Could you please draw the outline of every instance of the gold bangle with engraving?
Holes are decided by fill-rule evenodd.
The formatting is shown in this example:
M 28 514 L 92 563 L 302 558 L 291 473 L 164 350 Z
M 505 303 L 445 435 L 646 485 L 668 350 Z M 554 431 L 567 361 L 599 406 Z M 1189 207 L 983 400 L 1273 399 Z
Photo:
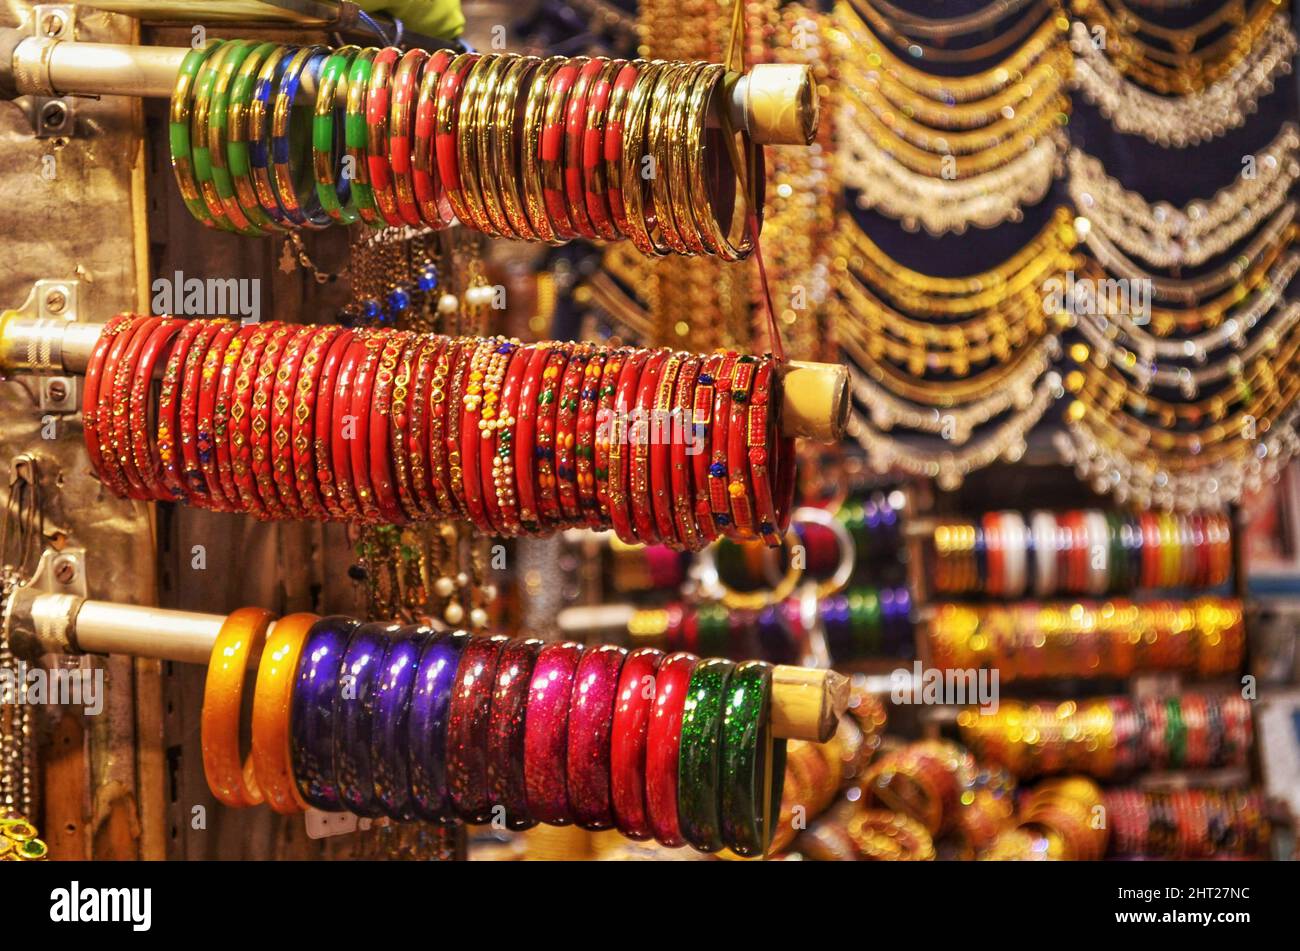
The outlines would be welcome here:
M 511 232 L 520 238 L 530 240 L 540 239 L 531 225 L 521 198 L 521 171 L 515 160 L 519 152 L 519 93 L 531 76 L 535 75 L 542 63 L 538 57 L 524 56 L 515 60 L 502 78 L 496 93 L 491 122 L 494 130 L 492 142 L 495 159 L 494 180 L 496 195 Z
M 494 237 L 500 236 L 486 210 L 480 184 L 480 176 L 485 167 L 479 160 L 477 131 L 480 117 L 479 102 L 489 82 L 496 74 L 503 58 L 500 54 L 483 54 L 468 71 L 461 91 L 456 133 L 457 141 L 458 165 L 462 188 L 462 200 L 469 215 L 469 222 L 474 228 Z
M 545 114 L 546 96 L 553 73 L 567 61 L 566 57 L 556 56 L 542 61 L 533 74 L 524 107 L 520 172 L 525 213 L 533 232 L 539 240 L 559 243 L 559 238 L 546 212 L 540 168 L 540 136 Z
M 645 66 L 638 75 L 627 102 L 626 120 L 623 127 L 622 170 L 622 195 L 629 228 L 628 236 L 644 255 L 668 255 L 672 248 L 655 240 L 646 215 L 646 202 L 651 200 L 644 171 L 658 171 L 644 168 L 644 161 L 648 157 L 646 131 L 651 100 L 658 85 L 659 78 L 669 70 L 669 64 L 653 60 Z

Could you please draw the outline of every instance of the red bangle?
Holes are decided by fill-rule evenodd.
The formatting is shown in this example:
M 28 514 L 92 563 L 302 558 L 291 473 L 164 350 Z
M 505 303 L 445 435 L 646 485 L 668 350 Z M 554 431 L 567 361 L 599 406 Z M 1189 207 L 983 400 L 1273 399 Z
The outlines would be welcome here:
M 198 468 L 194 478 L 196 492 L 205 497 L 207 507 L 217 511 L 230 511 L 229 506 L 216 478 L 215 459 L 217 436 L 215 429 L 214 414 L 221 384 L 226 352 L 239 337 L 240 324 L 231 322 L 219 328 L 206 351 L 200 371 L 196 417 L 196 460 Z M 242 342 L 237 346 L 242 350 Z
M 128 498 L 146 500 L 150 495 L 138 471 L 132 450 L 132 437 L 130 411 L 130 395 L 140 354 L 157 329 L 163 322 L 163 318 L 151 317 L 141 323 L 120 355 L 114 370 L 111 394 L 112 406 L 112 429 L 111 442 L 117 462 L 128 486 Z
M 1075 510 L 1067 513 L 1067 518 L 1071 526 L 1074 542 L 1070 550 L 1070 568 L 1071 590 L 1077 593 L 1085 593 L 1087 589 L 1088 567 L 1090 558 L 1086 519 L 1084 512 Z
M 286 339 L 274 376 L 270 404 L 269 450 L 273 490 L 290 517 L 300 519 L 311 517 L 310 503 L 301 499 L 297 491 L 292 439 L 292 428 L 299 370 L 308 348 L 320 329 L 314 326 L 295 326 Z
M 559 387 L 555 429 L 555 457 L 554 464 L 557 492 L 564 518 L 568 524 L 578 524 L 581 516 L 578 498 L 576 463 L 576 435 L 580 393 L 588 360 L 592 351 L 591 346 L 579 345 L 570 350 L 570 357 Z
M 678 784 L 678 765 L 683 711 L 690 679 L 699 659 L 691 654 L 673 653 L 661 662 L 655 677 L 655 696 L 646 742 L 646 804 L 650 826 L 655 838 L 666 847 L 679 847 L 686 844 L 679 825 L 677 802 Z
M 701 447 L 693 459 L 696 526 L 705 545 L 718 537 L 719 529 L 714 519 L 710 496 L 710 480 L 712 468 L 712 455 L 716 428 L 713 415 L 713 407 L 718 378 L 726 356 L 721 353 L 714 353 L 704 359 L 698 375 L 693 398 L 693 423 L 697 430 Z
M 543 372 L 549 361 L 550 344 L 538 344 L 531 352 L 519 393 L 519 410 L 516 415 L 516 461 L 515 470 L 520 520 L 526 531 L 537 532 L 540 528 L 535 476 L 538 449 L 537 438 L 537 419 Z
M 415 196 L 412 173 L 412 154 L 415 108 L 422 72 L 429 55 L 425 50 L 415 47 L 403 54 L 393 73 L 387 149 L 393 179 L 396 205 L 399 213 L 406 223 L 417 228 L 424 226 Z
M 566 106 L 569 93 L 583 67 L 589 61 L 584 57 L 574 57 L 561 65 L 549 78 L 544 115 L 540 135 L 539 156 L 543 186 L 542 193 L 545 209 L 554 227 L 557 240 L 568 240 L 579 236 L 576 224 L 570 220 L 567 208 L 564 184 L 564 154 Z
M 388 144 L 391 84 L 395 67 L 403 53 L 397 47 L 385 47 L 375 54 L 366 102 L 367 150 L 367 167 L 375 201 L 385 222 L 392 227 L 403 227 L 406 223 L 398 210 L 391 177 L 391 169 L 388 158 Z
M 491 714 L 487 750 L 487 776 L 492 803 L 504 807 L 506 827 L 513 830 L 526 829 L 535 823 L 528 809 L 525 769 L 525 734 L 529 694 L 533 672 L 544 642 L 535 638 L 515 638 L 504 647 L 498 659 L 496 679 L 491 701 Z
M 986 593 L 992 596 L 999 596 L 1002 590 L 1003 572 L 1003 554 L 1000 516 L 994 512 L 989 512 L 982 517 L 982 521 L 985 543 L 987 569 L 984 587 Z
M 448 401 L 446 413 L 444 445 L 446 449 L 448 488 L 455 501 L 455 510 L 459 517 L 466 518 L 468 510 L 464 496 L 461 444 L 461 426 L 462 410 L 472 357 L 479 344 L 477 338 L 462 338 L 460 354 L 450 363 L 451 385 L 447 393 Z
M 520 529 L 520 514 L 516 475 L 517 468 L 530 462 L 519 454 L 516 440 L 521 422 L 520 415 L 520 397 L 524 379 L 536 348 L 529 346 L 517 349 L 512 357 L 502 390 L 500 404 L 504 424 L 497 430 L 492 450 L 493 457 L 491 467 L 485 467 L 485 490 L 494 496 L 499 514 L 498 525 L 503 534 L 516 535 Z
M 203 319 L 194 319 L 187 322 L 176 339 L 165 367 L 160 388 L 157 419 L 157 443 L 162 479 L 170 499 L 176 500 L 184 498 L 187 492 L 180 464 L 180 441 L 183 437 L 180 417 L 183 399 L 182 394 L 184 370 L 192 347 L 210 322 Z M 90 371 L 88 366 L 85 387 L 91 386 Z M 86 422 L 86 433 L 91 430 Z M 96 460 L 92 454 L 92 464 Z
M 174 318 L 167 318 L 162 321 L 146 341 L 137 361 L 131 386 L 129 408 L 131 443 L 135 465 L 143 485 L 146 498 L 164 501 L 173 498 L 162 480 L 162 468 L 159 447 L 151 435 L 149 413 L 154 374 L 158 363 L 170 343 L 185 326 L 185 322 Z
M 562 825 L 572 821 L 568 798 L 566 765 L 568 715 L 572 688 L 583 650 L 582 645 L 572 642 L 548 643 L 539 653 L 530 682 L 525 732 L 525 776 L 528 811 L 535 820 Z
M 441 512 L 449 516 L 457 513 L 456 504 L 450 488 L 451 482 L 448 469 L 448 436 L 450 408 L 453 402 L 451 390 L 453 367 L 459 366 L 464 344 L 461 338 L 446 338 L 445 346 L 441 346 L 434 365 L 433 377 L 430 383 L 427 438 L 429 458 L 429 476 L 431 487 Z
M 407 332 L 397 349 L 394 361 L 393 382 L 387 406 L 389 444 L 386 450 L 391 460 L 399 505 L 407 521 L 419 521 L 432 515 L 425 507 L 423 498 L 417 495 L 414 482 L 416 474 L 423 477 L 424 457 L 417 463 L 410 450 L 411 438 L 414 379 L 418 356 L 435 338 Z M 372 473 L 372 479 L 378 479 L 377 475 Z
M 204 387 L 210 355 L 225 331 L 238 326 L 226 320 L 212 320 L 200 333 L 200 337 L 187 356 L 184 372 L 180 412 L 181 453 L 183 464 L 187 503 L 203 507 L 213 507 L 202 468 L 202 453 L 211 451 L 211 430 L 204 428 L 200 412 Z M 211 358 L 219 365 L 219 354 Z
M 436 113 L 435 151 L 439 176 L 447 198 L 458 219 L 464 224 L 472 224 L 474 220 L 465 198 L 460 172 L 458 153 L 460 99 L 462 88 L 469 71 L 481 58 L 476 52 L 457 55 L 446 68 L 438 87 Z
M 497 338 L 489 359 L 488 372 L 478 426 L 478 470 L 476 474 L 483 497 L 490 532 L 494 534 L 507 534 L 501 509 L 502 499 L 513 494 L 513 473 L 506 479 L 501 466 L 509 461 L 498 456 L 498 433 L 506 431 L 513 422 L 504 402 L 504 391 L 511 367 L 518 359 L 519 341 Z M 512 437 L 507 435 L 507 445 Z
M 473 637 L 462 651 L 453 683 L 448 715 L 447 740 L 447 777 L 450 799 L 457 814 L 467 822 L 480 823 L 490 819 L 493 802 L 488 782 L 488 742 L 491 724 L 491 707 L 499 655 L 509 638 L 497 635 L 490 637 Z
M 561 523 L 561 511 L 558 499 L 555 475 L 556 445 L 556 421 L 559 389 L 571 347 L 567 344 L 559 344 L 549 349 L 547 363 L 542 375 L 542 386 L 536 410 L 537 416 L 536 454 L 537 462 L 535 481 L 537 487 L 539 523 L 546 529 L 553 529 Z
M 331 518 L 343 520 L 350 515 L 337 488 L 333 459 L 333 436 L 335 421 L 335 395 L 339 374 L 355 337 L 354 330 L 343 329 L 331 342 L 322 360 L 316 390 L 315 416 L 312 432 L 316 481 L 323 503 Z
M 780 433 L 774 408 L 781 403 L 782 381 L 775 359 L 769 357 L 764 360 L 755 384 L 749 418 L 749 456 L 758 509 L 758 532 L 769 547 L 780 547 L 794 506 L 796 476 L 794 439 Z
M 730 536 L 732 519 L 730 512 L 728 460 L 732 377 L 738 356 L 735 352 L 725 352 L 721 367 L 715 379 L 712 415 L 712 460 L 708 472 L 709 500 L 714 523 Z
M 728 486 L 733 538 L 739 541 L 752 540 L 756 535 L 752 508 L 753 489 L 749 479 L 748 440 L 748 411 L 756 365 L 752 358 L 741 356 L 733 369 L 731 401 L 731 415 L 728 430 Z
M 351 457 L 349 443 L 359 438 L 356 416 L 352 413 L 351 404 L 355 383 L 354 378 L 358 361 L 362 359 L 371 331 L 361 331 L 353 334 L 341 357 L 336 376 L 330 423 L 330 448 L 328 468 L 331 473 L 336 499 L 345 519 L 356 520 L 362 515 L 352 481 Z
M 480 339 L 466 362 L 468 366 L 467 380 L 460 406 L 456 408 L 460 417 L 460 458 L 462 493 L 467 515 L 481 533 L 492 534 L 493 528 L 488 519 L 482 488 L 479 458 L 481 435 L 479 425 L 489 373 L 489 365 L 497 342 L 489 338 Z
M 403 370 L 406 374 L 407 401 L 403 413 L 404 422 L 400 429 L 395 429 L 395 440 L 404 436 L 404 441 L 394 445 L 394 457 L 404 456 L 408 461 L 410 490 L 415 508 L 421 519 L 438 518 L 442 513 L 435 500 L 430 481 L 431 462 L 428 441 L 429 392 L 433 366 L 438 354 L 447 342 L 447 338 L 440 335 L 421 335 L 403 357 Z
M 624 362 L 617 382 L 609 428 L 608 478 L 609 514 L 614 529 L 620 540 L 635 545 L 639 540 L 632 527 L 631 512 L 628 503 L 630 487 L 629 479 L 632 453 L 629 426 L 643 368 L 650 357 L 650 352 L 645 350 L 633 350 Z
M 605 57 L 593 57 L 584 63 L 573 83 L 566 101 L 565 111 L 564 158 L 564 184 L 565 202 L 570 221 L 582 237 L 595 240 L 600 237 L 593 225 L 586 209 L 584 178 L 584 144 L 590 103 L 589 97 L 598 77 L 611 64 Z
M 425 63 L 419 87 L 414 123 L 412 183 L 423 221 L 428 227 L 438 230 L 448 227 L 456 217 L 438 174 L 434 145 L 437 123 L 438 90 L 441 79 L 452 59 L 452 55 L 443 49 L 432 53 Z
M 702 546 L 702 540 L 695 522 L 692 501 L 695 495 L 692 480 L 693 454 L 707 458 L 707 430 L 695 421 L 694 408 L 695 389 L 704 360 L 697 356 L 687 356 L 683 361 L 678 376 L 673 402 L 674 424 L 682 436 L 673 442 L 671 456 L 671 474 L 670 478 L 673 512 L 676 528 L 676 536 L 684 547 L 694 550 Z
M 329 350 L 341 332 L 341 328 L 333 326 L 315 328 L 304 348 L 292 393 L 292 409 L 290 417 L 290 439 L 295 490 L 303 510 L 308 518 L 325 518 L 328 514 L 324 497 L 320 493 L 315 476 L 315 436 L 318 393 L 324 363 Z
M 214 429 L 217 466 L 221 485 L 230 504 L 228 510 L 252 513 L 261 518 L 269 518 L 269 511 L 257 491 L 252 466 L 252 407 L 261 355 L 270 334 L 281 325 L 270 323 L 242 327 L 223 359 L 222 378 L 214 414 Z
M 578 666 L 572 690 L 567 735 L 567 786 L 569 803 L 576 823 L 584 828 L 595 830 L 610 828 L 613 824 L 611 805 L 611 735 L 621 669 L 627 653 L 623 647 L 603 645 L 584 653 Z
M 102 388 L 107 386 L 104 370 L 110 349 L 118 342 L 117 338 L 131 331 L 134 318 L 125 314 L 118 314 L 109 319 L 100 334 L 88 360 L 83 386 L 83 433 L 89 459 L 95 472 L 112 489 L 109 479 L 109 466 L 105 453 L 109 448 L 101 439 L 99 428 L 99 408 Z
M 255 492 L 271 517 L 281 519 L 292 517 L 292 511 L 287 501 L 280 498 L 275 485 L 273 473 L 274 462 L 271 449 L 273 434 L 272 410 L 273 396 L 284 348 L 300 328 L 281 324 L 268 337 L 259 362 L 254 387 L 249 424 L 252 454 L 252 471 L 255 482 Z
M 603 158 L 609 210 L 615 227 L 620 235 L 628 235 L 631 231 L 622 195 L 622 174 L 624 121 L 628 97 L 637 80 L 640 67 L 645 62 L 638 60 L 622 67 L 613 83 L 608 112 L 609 118 L 603 137 Z
M 623 664 L 619 680 L 611 733 L 610 764 L 611 805 L 616 827 L 623 835 L 638 840 L 650 839 L 651 831 L 646 808 L 646 762 L 648 730 L 656 693 L 656 671 L 664 654 L 659 649 L 646 647 L 631 651 Z
M 607 352 L 598 387 L 595 420 L 593 469 L 596 504 L 596 516 L 599 520 L 599 527 L 606 528 L 611 525 L 610 451 L 614 432 L 614 407 L 618 380 L 630 353 L 626 347 Z
M 681 415 L 674 412 L 677 382 L 684 355 L 670 352 L 664 364 L 655 388 L 652 424 L 654 428 L 650 446 L 650 477 L 648 489 L 657 535 L 667 544 L 680 547 L 686 544 L 684 537 L 678 534 L 673 515 L 671 459 L 674 445 L 682 443 Z
M 398 378 L 398 363 L 414 335 L 406 330 L 389 333 L 384 339 L 373 374 L 372 396 L 369 401 L 368 446 L 364 447 L 368 458 L 368 477 L 380 515 L 388 524 L 404 524 L 408 519 L 408 508 L 403 503 L 409 496 L 409 488 L 403 496 L 399 471 L 406 470 L 394 451 L 394 429 L 395 390 Z M 406 394 L 404 382 L 401 401 L 404 408 Z
M 576 426 L 576 444 L 574 450 L 579 512 L 580 519 L 593 529 L 602 529 L 604 525 L 596 495 L 596 486 L 594 472 L 596 413 L 603 369 L 610 351 L 597 349 L 590 354 L 584 370 L 580 386 L 578 416 Z
M 582 140 L 582 187 L 586 210 L 595 231 L 603 240 L 618 240 L 620 236 L 613 223 L 609 200 L 604 153 L 604 143 L 608 115 L 614 82 L 627 64 L 626 60 L 616 59 L 609 62 L 593 81 L 589 95 Z
M 375 524 L 386 520 L 380 509 L 370 475 L 370 435 L 372 416 L 374 382 L 381 352 L 392 331 L 376 329 L 369 333 L 361 344 L 362 350 L 354 365 L 349 410 L 354 422 L 355 430 L 348 446 L 352 488 L 355 494 L 361 518 L 368 523 Z
M 631 461 L 628 479 L 633 526 L 637 537 L 644 543 L 651 544 L 661 540 L 657 533 L 651 496 L 650 459 L 650 444 L 659 438 L 658 421 L 655 415 L 659 381 L 670 355 L 670 350 L 654 350 L 644 364 L 635 393 L 634 421 L 628 426 L 628 442 Z

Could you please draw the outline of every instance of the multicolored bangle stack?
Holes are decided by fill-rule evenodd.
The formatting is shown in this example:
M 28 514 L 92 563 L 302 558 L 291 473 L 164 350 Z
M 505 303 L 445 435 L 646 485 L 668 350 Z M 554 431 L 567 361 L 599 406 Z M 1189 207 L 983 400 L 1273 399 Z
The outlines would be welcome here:
M 1056 512 L 1036 511 L 1026 516 L 1014 511 L 991 512 L 976 520 L 942 522 L 933 529 L 934 589 L 941 594 L 978 594 L 1016 599 L 1031 591 L 1040 598 L 1060 594 L 1100 595 L 1152 588 L 1211 587 L 1228 582 L 1232 564 L 1230 521 L 1226 515 L 1215 513 L 1180 514 L 1148 512 L 1130 514 L 1091 510 Z
M 169 116 L 171 160 L 182 197 L 194 217 L 209 227 L 255 235 L 362 221 L 373 227 L 446 228 L 455 221 L 495 237 L 551 242 L 630 239 L 645 254 L 715 255 L 730 262 L 748 257 L 762 219 L 762 150 L 754 145 L 749 177 L 761 190 L 746 196 L 723 157 L 729 155 L 716 117 L 725 100 L 727 70 L 718 64 L 510 54 L 289 45 L 234 39 L 214 41 L 185 55 L 176 79 Z M 300 94 L 309 85 L 317 91 L 313 107 Z
M 957 715 L 963 741 L 981 757 L 1004 767 L 1020 778 L 1074 771 L 1102 779 L 1160 770 L 1238 768 L 1245 765 L 1254 738 L 1250 706 L 1240 695 L 1185 694 L 1139 700 L 1112 698 L 1053 704 L 1026 704 L 1004 701 L 995 712 L 985 713 L 971 707 Z
M 1136 603 L 1119 599 L 1102 602 L 1061 602 L 1046 604 L 992 605 L 938 604 L 928 629 L 933 662 L 944 669 L 996 668 L 1005 681 L 1081 677 L 1127 677 L 1135 673 L 1164 671 L 1214 677 L 1238 671 L 1244 657 L 1245 630 L 1240 600 L 1206 597 L 1187 602 L 1159 601 Z
M 614 528 L 622 541 L 698 549 L 720 535 L 778 546 L 788 525 L 794 488 L 794 442 L 779 432 L 782 377 L 776 359 L 721 352 L 706 356 L 552 343 L 528 346 L 503 338 L 462 338 L 377 329 L 119 316 L 110 321 L 89 359 L 83 403 L 87 449 L 100 479 L 118 496 L 178 501 L 275 519 L 326 519 L 393 524 L 447 517 L 469 519 L 481 532 L 500 535 L 543 534 L 571 526 Z M 436 368 L 429 387 L 407 386 L 408 367 Z M 680 367 L 698 368 L 689 386 L 675 385 Z M 163 383 L 156 403 L 151 399 L 154 371 L 161 366 Z
M 629 652 L 621 648 L 435 631 L 429 628 L 297 615 L 277 621 L 261 609 L 242 609 L 226 619 L 213 650 L 204 697 L 202 740 L 205 774 L 218 801 L 235 808 L 265 802 L 282 814 L 312 808 L 399 820 L 498 822 L 515 830 L 541 823 L 615 829 L 632 838 L 714 852 L 726 848 L 741 856 L 763 856 L 772 841 L 784 777 L 785 741 L 772 737 L 772 666 L 756 661 L 737 663 L 645 648 Z M 240 710 L 249 655 L 261 650 L 253 700 L 251 769 L 246 769 L 239 742 Z
M 1109 821 L 1111 853 L 1123 857 L 1153 857 L 1173 859 L 1257 858 L 1266 855 L 1270 840 L 1270 826 L 1263 797 L 1256 791 L 1236 790 L 1185 789 L 1172 792 L 1154 792 L 1135 789 L 1112 789 L 1105 793 L 1104 803 Z
M 1044 781 L 1023 797 L 1018 824 L 998 835 L 981 857 L 986 860 L 1021 861 L 1097 861 L 1105 856 L 1109 835 L 1107 822 L 1097 820 L 1105 817 L 1103 793 L 1097 785 L 1081 777 L 1070 777 Z

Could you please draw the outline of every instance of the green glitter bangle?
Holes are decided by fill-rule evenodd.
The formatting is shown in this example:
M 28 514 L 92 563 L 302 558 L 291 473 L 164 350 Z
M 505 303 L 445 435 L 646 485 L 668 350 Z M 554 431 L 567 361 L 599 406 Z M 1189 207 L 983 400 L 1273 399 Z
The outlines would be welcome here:
M 690 678 L 683 711 L 678 768 L 678 811 L 680 828 L 687 841 L 699 851 L 716 852 L 723 847 L 720 817 L 720 789 L 722 731 L 728 683 L 735 667 L 731 661 L 714 658 L 699 662 Z
M 770 718 L 772 666 L 760 661 L 749 661 L 737 666 L 727 688 L 723 727 L 721 773 L 721 815 L 722 837 L 726 846 L 739 855 L 749 857 L 763 855 L 769 845 L 780 804 L 780 783 L 769 769 L 773 754 Z

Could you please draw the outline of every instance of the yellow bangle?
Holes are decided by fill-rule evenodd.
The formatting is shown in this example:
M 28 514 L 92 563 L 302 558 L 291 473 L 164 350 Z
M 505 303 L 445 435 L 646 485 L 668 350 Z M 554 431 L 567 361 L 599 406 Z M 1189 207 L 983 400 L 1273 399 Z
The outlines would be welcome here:
M 214 643 L 207 673 L 201 719 L 201 745 L 205 777 L 214 796 L 225 805 L 235 808 L 259 804 L 262 800 L 262 795 L 252 774 L 250 759 L 247 769 L 240 754 L 240 716 L 244 680 L 250 656 L 261 649 L 273 617 L 270 612 L 257 608 L 243 608 L 232 613 L 223 624 Z
M 290 703 L 301 652 L 310 628 L 320 618 L 310 613 L 298 613 L 283 618 L 276 622 L 263 650 L 254 691 L 252 733 L 252 762 L 257 783 L 265 800 L 276 813 L 292 814 L 307 810 L 308 806 L 300 795 L 292 773 L 290 754 Z

